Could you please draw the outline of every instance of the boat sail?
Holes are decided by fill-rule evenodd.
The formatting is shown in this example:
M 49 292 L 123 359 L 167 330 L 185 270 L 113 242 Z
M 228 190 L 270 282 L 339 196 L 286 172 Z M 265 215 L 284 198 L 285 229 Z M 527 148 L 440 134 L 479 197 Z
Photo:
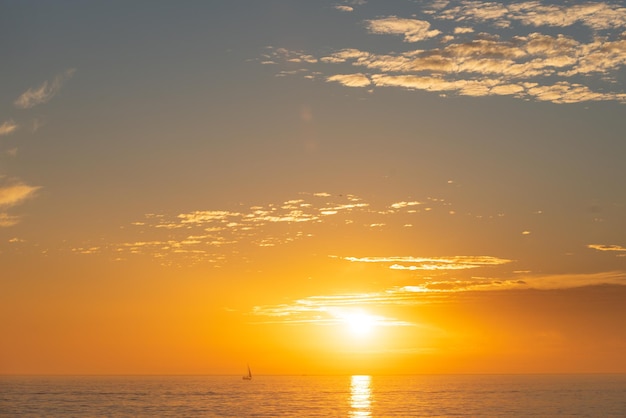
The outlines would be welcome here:
M 251 380 L 252 378 L 251 370 L 250 369 L 249 365 L 247 365 L 247 375 L 245 375 L 241 378 L 244 380 Z

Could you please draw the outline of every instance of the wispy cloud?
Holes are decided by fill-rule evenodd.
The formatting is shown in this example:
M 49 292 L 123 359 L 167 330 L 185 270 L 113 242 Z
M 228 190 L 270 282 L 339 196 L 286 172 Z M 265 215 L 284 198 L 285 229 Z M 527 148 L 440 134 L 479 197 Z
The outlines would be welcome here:
M 449 1 L 429 5 L 424 2 L 414 4 L 416 15 L 426 16 L 428 20 L 393 16 L 371 19 L 364 22 L 367 32 L 376 35 L 394 35 L 402 37 L 402 44 L 390 46 L 390 52 L 385 53 L 349 48 L 342 49 L 317 57 L 312 54 L 276 49 L 269 53 L 274 62 L 299 62 L 311 64 L 314 68 L 304 66 L 292 74 L 301 74 L 350 87 L 373 88 L 382 87 L 435 92 L 441 95 L 490 96 L 505 96 L 558 103 L 573 103 L 610 100 L 626 103 L 626 94 L 617 76 L 626 64 L 626 8 L 604 2 L 573 5 L 545 5 L 538 1 L 503 3 L 475 1 Z M 585 25 L 595 33 L 590 39 L 575 35 L 581 33 L 570 30 L 573 25 Z M 474 33 L 475 25 L 485 26 L 486 32 Z M 350 65 L 355 70 L 347 72 L 345 64 Z M 450 28 L 450 21 L 462 25 Z
M 508 278 L 504 279 L 484 277 L 474 277 L 462 279 L 450 278 L 438 278 L 434 280 L 428 279 L 417 285 L 409 285 L 402 288 L 403 291 L 422 293 L 451 293 L 473 291 L 491 291 L 521 289 L 547 290 L 566 289 L 609 284 L 616 285 L 626 285 L 626 273 L 618 271 L 576 274 L 533 275 L 529 273 L 521 272 L 514 278 Z
M 464 256 L 442 257 L 430 258 L 393 256 L 395 257 L 344 257 L 345 260 L 353 262 L 370 263 L 378 263 L 389 264 L 389 269 L 402 270 L 460 270 L 471 269 L 486 266 L 492 266 L 505 264 L 511 262 L 511 260 L 488 256 Z
M 626 247 L 625 247 L 618 245 L 591 244 L 590 244 L 586 247 L 592 249 L 599 251 L 606 252 L 616 252 L 618 257 L 626 257 Z
M 334 6 L 337 10 L 343 11 L 350 12 L 354 11 L 354 8 L 357 7 L 365 5 L 368 2 L 365 0 L 343 0 L 341 3 Z
M 14 103 L 15 106 L 22 109 L 27 109 L 47 102 L 55 96 L 61 89 L 66 80 L 72 77 L 75 72 L 75 69 L 69 69 L 64 72 L 55 76 L 51 81 L 46 81 L 38 87 L 34 88 L 30 88 L 16 99 Z
M 340 74 L 327 77 L 327 81 L 334 82 L 338 82 L 344 86 L 353 87 L 362 87 L 369 86 L 371 83 L 370 79 L 365 75 L 360 73 L 350 74 L 342 75 Z
M 10 120 L 3 122 L 0 126 L 0 136 L 12 134 L 11 133 L 18 129 L 18 125 L 12 120 Z
M 19 182 L 7 183 L 5 180 L 4 184 L 0 184 L 0 211 L 0 227 L 7 227 L 15 225 L 19 222 L 19 217 L 8 214 L 5 210 L 21 204 L 26 200 L 35 196 L 36 192 L 41 187 L 30 186 Z
M 91 254 L 95 253 L 112 252 L 119 258 L 130 255 L 143 254 L 152 256 L 167 264 L 179 256 L 185 256 L 193 261 L 210 262 L 215 266 L 222 265 L 229 255 L 238 259 L 242 247 L 273 247 L 311 238 L 317 234 L 321 225 L 330 222 L 336 225 L 350 225 L 350 229 L 361 228 L 364 233 L 373 229 L 380 230 L 388 228 L 405 228 L 410 225 L 405 217 L 422 216 L 436 212 L 449 213 L 448 202 L 438 198 L 428 197 L 418 200 L 405 200 L 374 207 L 362 198 L 353 194 L 335 195 L 325 192 L 312 193 L 302 193 L 296 198 L 276 203 L 240 207 L 235 210 L 214 209 L 193 211 L 171 215 L 151 213 L 131 223 L 130 228 L 125 228 L 129 237 L 126 242 L 103 246 L 86 243 L 73 249 L 76 253 Z M 147 235 L 153 239 L 146 240 Z
M 589 286 L 606 285 L 626 285 L 626 272 L 602 272 L 589 274 L 569 274 L 538 276 L 528 276 L 523 279 L 502 279 L 475 277 L 464 279 L 421 279 L 419 283 L 395 287 L 376 292 L 308 296 L 290 303 L 274 305 L 263 305 L 254 307 L 251 314 L 255 316 L 268 318 L 263 322 L 284 323 L 298 323 L 331 324 L 341 322 L 341 313 L 362 309 L 373 312 L 378 308 L 389 305 L 406 306 L 450 302 L 453 295 L 468 292 L 497 292 L 515 290 L 548 290 L 569 289 Z M 381 317 L 380 321 L 381 325 L 396 326 L 412 325 L 410 322 L 399 319 Z
M 4 212 L 0 212 L 0 227 L 8 227 L 13 226 L 19 223 L 19 218 L 15 216 L 9 215 L 10 214 Z
M 389 304 L 389 296 L 382 293 L 367 293 L 363 294 L 349 294 L 325 296 L 312 296 L 298 300 L 288 304 L 255 306 L 251 312 L 254 316 L 268 318 L 258 321 L 264 323 L 307 324 L 326 325 L 332 325 L 346 323 L 354 315 L 368 315 L 370 322 L 377 326 L 412 326 L 414 323 L 380 315 L 365 314 L 362 308 Z
M 404 201 L 402 201 L 400 202 L 394 203 L 390 206 L 394 209 L 399 209 L 414 206 L 421 205 L 421 202 L 415 201 L 408 202 Z
M 588 286 L 612 284 L 615 285 L 626 285 L 626 273 L 619 271 L 613 271 L 609 272 L 604 272 L 584 274 L 559 274 L 543 276 L 530 276 L 519 279 L 523 282 L 530 288 L 535 289 L 561 289 L 574 288 Z
M 22 183 L 14 183 L 16 184 L 4 185 L 0 185 L 0 208 L 6 208 L 11 207 L 17 205 L 21 203 L 25 200 L 34 196 L 35 192 L 41 187 L 36 187 L 27 185 Z

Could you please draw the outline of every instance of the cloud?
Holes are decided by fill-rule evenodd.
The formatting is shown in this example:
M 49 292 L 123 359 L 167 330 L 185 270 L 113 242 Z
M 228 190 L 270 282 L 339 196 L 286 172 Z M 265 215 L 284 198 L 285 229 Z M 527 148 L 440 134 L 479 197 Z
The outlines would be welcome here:
M 454 30 L 454 34 L 462 34 L 473 33 L 474 31 L 474 29 L 470 27 L 456 27 Z
M 338 81 L 342 84 L 354 87 L 374 85 L 380 87 L 399 87 L 407 89 L 440 92 L 453 92 L 467 96 L 510 95 L 522 98 L 527 97 L 558 103 L 573 103 L 585 101 L 611 100 L 626 101 L 626 95 L 622 92 L 598 92 L 583 84 L 564 79 L 579 74 L 605 74 L 626 65 L 626 40 L 611 42 L 584 44 L 562 35 L 552 36 L 534 33 L 507 41 L 478 39 L 468 42 L 450 44 L 444 47 L 393 54 L 379 55 L 353 49 L 340 51 L 319 60 L 328 63 L 350 63 L 354 66 L 364 68 L 375 73 L 366 78 L 362 73 L 355 73 L 355 83 L 350 74 L 326 77 L 328 81 Z M 541 84 L 541 78 L 559 76 L 565 78 L 552 84 Z
M 0 227 L 8 227 L 13 226 L 19 223 L 19 218 L 9 215 L 8 213 L 0 212 Z
M 440 11 L 436 16 L 441 19 L 464 20 L 472 20 L 481 21 L 494 20 L 498 21 L 498 26 L 503 27 L 507 27 L 511 24 L 507 21 L 503 19 L 508 15 L 508 10 L 505 5 L 493 2 L 467 1 L 462 3 L 462 5 L 453 7 Z
M 442 302 L 449 299 L 451 294 L 469 292 L 487 292 L 515 290 L 547 290 L 570 289 L 590 286 L 607 285 L 626 285 L 626 272 L 601 272 L 588 274 L 567 274 L 540 276 L 529 276 L 524 278 L 502 279 L 475 277 L 464 279 L 422 279 L 420 283 L 394 287 L 375 292 L 322 295 L 310 296 L 285 304 L 258 306 L 253 308 L 252 315 L 271 317 L 273 322 L 296 323 L 317 323 L 322 324 L 335 323 L 340 317 L 340 312 L 349 312 L 357 308 L 369 309 L 389 305 L 411 306 Z M 388 318 L 381 320 L 388 325 L 409 325 L 410 323 Z
M 577 75 L 589 75 L 594 73 L 605 74 L 622 67 L 626 64 L 626 40 L 622 39 L 613 41 L 609 41 L 605 39 L 597 39 L 590 43 L 581 46 L 578 61 L 571 68 L 563 70 L 560 75 L 567 77 L 571 77 Z
M 421 283 L 394 287 L 376 292 L 321 295 L 310 296 L 284 304 L 255 306 L 250 314 L 257 317 L 266 317 L 265 323 L 305 324 L 330 325 L 344 322 L 345 317 L 356 310 L 374 311 L 381 307 L 390 305 L 403 306 L 413 306 L 439 303 L 452 300 L 449 298 L 454 294 L 470 292 L 499 292 L 515 290 L 559 290 L 602 285 L 626 285 L 626 274 L 622 272 L 603 272 L 590 274 L 568 274 L 544 276 L 530 276 L 523 279 L 501 279 L 474 277 L 463 279 L 423 279 Z M 390 326 L 414 326 L 418 324 L 399 319 L 375 316 L 377 325 Z
M 594 244 L 590 244 L 586 246 L 588 247 L 586 248 L 594 249 L 599 251 L 620 252 L 626 252 L 626 247 L 621 246 L 617 245 L 612 245 Z
M 404 42 L 415 42 L 434 37 L 441 33 L 439 30 L 430 30 L 430 22 L 413 19 L 405 19 L 393 16 L 385 18 L 370 20 L 365 22 L 370 33 L 379 34 L 404 35 Z
M 360 197 L 352 194 L 333 194 L 326 192 L 301 193 L 295 198 L 276 203 L 239 207 L 235 210 L 214 209 L 210 210 L 197 210 L 171 215 L 152 213 L 145 214 L 143 218 L 130 222 L 130 227 L 124 229 L 127 235 L 123 241 L 106 246 L 96 243 L 84 243 L 73 248 L 74 253 L 111 253 L 118 258 L 143 254 L 157 259 L 164 264 L 207 262 L 220 267 L 234 260 L 241 260 L 247 257 L 247 249 L 259 247 L 275 247 L 313 238 L 323 229 L 323 224 L 331 224 L 335 226 L 348 225 L 352 232 L 358 228 L 366 235 L 373 229 L 382 230 L 404 229 L 408 225 L 406 216 L 419 216 L 439 210 L 449 213 L 448 203 L 441 199 L 428 197 L 418 200 L 398 201 L 374 207 Z M 428 202 L 429 206 L 425 208 L 421 202 Z
M 277 48 L 267 47 L 267 53 L 263 55 L 264 60 L 263 63 L 266 64 L 275 64 L 277 60 L 287 62 L 294 64 L 301 63 L 305 63 L 312 64 L 318 62 L 317 58 L 309 54 L 307 54 L 301 51 L 297 51 L 289 50 L 285 48 Z
M 404 286 L 395 290 L 420 294 L 436 293 L 441 294 L 474 291 L 495 291 L 523 289 L 546 290 L 568 289 L 601 285 L 626 285 L 626 272 L 606 272 L 579 274 L 528 275 L 524 276 L 525 272 L 517 272 L 516 277 L 505 279 L 474 277 L 462 279 L 450 278 L 439 278 L 435 280 L 424 280 L 421 284 Z
M 289 73 L 332 82 L 348 87 L 378 88 L 382 87 L 433 92 L 446 96 L 453 94 L 468 96 L 504 96 L 563 104 L 596 101 L 614 101 L 626 103 L 626 96 L 619 75 L 626 65 L 626 8 L 606 3 L 589 3 L 574 5 L 544 5 L 537 1 L 510 3 L 471 1 L 438 2 L 429 8 L 425 3 L 414 3 L 415 11 L 429 18 L 424 20 L 394 16 L 365 20 L 364 25 L 369 34 L 402 36 L 404 46 L 390 45 L 387 53 L 378 47 L 376 52 L 346 47 L 318 57 L 301 52 L 276 49 L 270 54 L 272 63 L 303 63 L 315 65 L 314 69 L 300 68 Z M 590 39 L 581 36 L 579 31 L 557 32 L 573 25 L 584 25 L 595 31 Z M 471 40 L 456 38 L 461 34 L 473 34 L 475 24 L 486 31 L 475 34 Z M 447 20 L 455 21 L 457 26 L 439 25 Z M 346 71 L 345 64 L 351 65 L 355 71 Z M 340 72 L 333 68 L 341 65 Z
M 392 257 L 344 257 L 345 260 L 353 262 L 370 263 L 379 263 L 390 264 L 389 268 L 396 270 L 458 270 L 471 269 L 486 266 L 502 265 L 511 262 L 511 260 L 488 256 L 464 256 L 442 257 L 410 257 L 394 256 Z
M 34 197 L 36 192 L 41 187 L 30 186 L 19 182 L 10 184 L 5 182 L 5 185 L 0 184 L 0 209 L 4 210 L 18 205 L 30 198 Z M 19 217 L 9 214 L 4 211 L 0 212 L 0 227 L 8 227 L 16 225 L 19 221 Z
M 6 121 L 0 125 L 0 136 L 12 134 L 11 133 L 18 129 L 18 125 L 11 120 L 7 120 L 9 121 Z
M 22 183 L 18 183 L 10 185 L 0 185 L 0 208 L 6 208 L 11 207 L 17 205 L 21 203 L 27 199 L 33 197 L 35 193 L 41 187 L 36 187 L 27 185 Z
M 443 19 L 484 22 L 490 22 L 501 28 L 510 27 L 515 21 L 527 26 L 567 27 L 578 23 L 589 27 L 595 30 L 603 30 L 626 27 L 626 8 L 613 4 L 602 2 L 566 5 L 545 5 L 538 1 L 530 1 L 515 3 L 502 3 L 478 1 L 462 1 L 460 5 L 451 7 L 439 12 L 435 17 Z
M 343 49 L 321 58 L 320 61 L 327 63 L 341 63 L 345 62 L 349 60 L 355 60 L 366 59 L 370 54 L 366 52 L 355 49 Z
M 584 274 L 559 274 L 544 276 L 531 276 L 519 278 L 530 288 L 535 289 L 564 289 L 607 284 L 620 285 L 626 285 L 626 273 L 619 271 L 612 271 L 610 272 L 604 272 Z
M 64 72 L 56 76 L 50 81 L 45 81 L 43 84 L 36 88 L 30 88 L 16 99 L 14 103 L 15 106 L 22 109 L 27 109 L 47 102 L 51 99 L 60 91 L 62 86 L 68 79 L 72 77 L 75 72 L 75 69 L 69 69 Z
M 626 8 L 620 6 L 616 4 L 596 3 L 574 4 L 570 6 L 558 5 L 543 5 L 535 1 L 530 1 L 517 4 L 512 4 L 508 7 L 511 13 L 511 18 L 517 20 L 526 25 L 564 27 L 573 25 L 577 23 L 581 23 L 595 30 L 603 30 L 615 28 L 620 28 L 626 26 Z
M 400 202 L 399 202 L 391 204 L 391 208 L 395 209 L 399 209 L 414 206 L 421 205 L 421 203 L 417 201 L 412 201 L 408 202 L 406 201 L 402 201 Z
M 345 12 L 350 12 L 354 11 L 354 7 L 362 6 L 366 4 L 368 2 L 365 0 L 344 0 L 342 5 L 334 5 L 335 9 Z
M 362 87 L 369 86 L 371 83 L 368 77 L 360 73 L 355 74 L 339 75 L 334 75 L 327 78 L 327 81 L 335 81 L 345 86 L 352 87 Z
M 326 325 L 334 325 L 348 322 L 350 317 L 356 314 L 368 316 L 374 326 L 415 326 L 413 323 L 379 315 L 365 314 L 362 308 L 369 306 L 378 306 L 390 303 L 389 295 L 382 293 L 363 293 L 361 294 L 349 294 L 321 296 L 310 296 L 293 302 L 289 304 L 255 306 L 251 312 L 252 316 L 272 318 L 261 322 L 265 323 L 307 324 Z
M 238 217 L 241 215 L 235 212 L 221 211 L 193 211 L 195 212 L 179 214 L 177 217 L 180 221 L 181 225 L 193 223 L 196 224 L 200 224 L 207 223 L 213 221 L 224 221 L 230 218 L 234 217 Z
M 354 8 L 350 6 L 342 5 L 335 5 L 334 8 L 340 11 L 347 12 L 353 12 L 354 10 Z

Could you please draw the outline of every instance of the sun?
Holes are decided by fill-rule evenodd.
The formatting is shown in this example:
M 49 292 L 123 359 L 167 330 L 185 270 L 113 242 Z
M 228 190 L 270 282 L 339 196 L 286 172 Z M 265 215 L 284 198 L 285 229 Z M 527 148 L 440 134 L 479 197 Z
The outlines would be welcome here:
M 354 312 L 346 313 L 343 319 L 352 335 L 362 337 L 372 334 L 377 322 L 376 317 L 368 314 L 362 311 L 356 311 Z

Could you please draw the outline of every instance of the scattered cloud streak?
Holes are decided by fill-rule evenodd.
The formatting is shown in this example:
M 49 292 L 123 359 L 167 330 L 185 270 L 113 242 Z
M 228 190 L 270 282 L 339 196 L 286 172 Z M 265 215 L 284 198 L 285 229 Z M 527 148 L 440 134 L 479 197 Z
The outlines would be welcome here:
M 415 3 L 415 14 L 424 18 L 389 16 L 364 21 L 364 25 L 370 35 L 394 35 L 402 38 L 402 44 L 393 46 L 388 54 L 347 47 L 316 58 L 313 54 L 276 49 L 269 52 L 270 62 L 310 63 L 314 68 L 304 66 L 291 74 L 301 74 L 350 87 L 385 87 L 434 92 L 443 95 L 453 94 L 468 96 L 504 96 L 557 103 L 573 103 L 610 100 L 626 103 L 626 95 L 617 78 L 626 64 L 626 8 L 603 2 L 568 5 L 546 5 L 538 1 L 511 3 L 472 1 Z M 594 33 L 590 40 L 582 36 L 578 26 L 585 26 Z M 476 33 L 474 28 L 479 25 L 486 26 L 489 31 Z
M 14 105 L 18 108 L 23 109 L 27 109 L 47 102 L 55 96 L 61 89 L 63 85 L 68 79 L 72 77 L 75 72 L 75 69 L 69 69 L 64 72 L 55 76 L 51 81 L 46 81 L 38 87 L 34 88 L 30 88 L 22 94 L 14 101 Z
M 370 79 L 365 75 L 361 73 L 354 74 L 349 74 L 343 75 L 339 74 L 327 77 L 327 81 L 332 82 L 337 82 L 345 86 L 352 87 L 362 87 L 369 86 L 371 83 Z
M 460 270 L 471 269 L 486 266 L 502 265 L 511 262 L 511 260 L 488 256 L 464 256 L 442 257 L 431 258 L 413 257 L 399 257 L 364 257 L 360 258 L 354 257 L 345 257 L 344 259 L 351 262 L 372 263 L 380 263 L 389 264 L 389 269 L 400 270 Z
M 285 304 L 255 306 L 250 314 L 255 316 L 268 318 L 263 322 L 282 323 L 310 323 L 323 325 L 341 322 L 341 318 L 336 312 L 349 312 L 359 308 L 374 311 L 383 306 L 393 305 L 398 306 L 412 306 L 450 301 L 453 295 L 466 292 L 488 292 L 530 289 L 541 290 L 569 289 L 588 286 L 607 285 L 626 285 L 626 274 L 622 272 L 603 272 L 591 274 L 570 274 L 543 276 L 529 276 L 523 279 L 499 279 L 476 277 L 464 279 L 440 279 L 434 280 L 426 278 L 419 279 L 419 283 L 395 287 L 377 292 L 330 295 L 317 295 L 304 298 Z M 418 325 L 401 319 L 381 317 L 381 324 L 391 326 Z
M 33 197 L 40 187 L 30 186 L 20 181 L 7 179 L 0 175 L 0 227 L 7 227 L 15 225 L 19 222 L 19 217 L 7 213 L 6 210 L 22 203 L 26 200 Z M 46 81 L 38 87 L 34 88 L 30 88 L 18 97 L 13 103 L 15 107 L 22 109 L 28 109 L 40 104 L 48 102 L 51 99 L 60 91 L 65 81 L 73 76 L 75 69 L 69 69 L 64 72 L 55 76 L 52 80 Z M 10 135 L 18 129 L 20 126 L 11 119 L 4 122 L 0 125 L 0 136 Z M 18 149 L 13 147 L 4 152 L 11 157 L 16 157 Z M 31 130 L 33 132 L 37 131 L 40 126 L 39 119 L 34 119 Z
M 618 245 L 612 245 L 594 244 L 590 244 L 586 247 L 592 249 L 599 251 L 606 252 L 617 253 L 616 256 L 619 257 L 626 257 L 626 247 L 625 247 Z
M 11 207 L 17 205 L 21 203 L 25 200 L 34 196 L 35 192 L 40 188 L 38 187 L 31 186 L 21 183 L 15 183 L 17 184 L 5 185 L 0 186 L 0 208 L 6 208 Z
M 351 295 L 321 296 L 313 296 L 295 301 L 290 304 L 255 306 L 250 314 L 256 317 L 264 317 L 268 319 L 257 321 L 263 323 L 303 324 L 334 325 L 346 323 L 354 315 L 367 315 L 372 324 L 378 326 L 413 326 L 413 323 L 379 315 L 364 314 L 361 308 L 372 304 L 373 299 L 381 299 L 374 294 L 355 294 Z
M 610 284 L 617 285 L 626 285 L 626 273 L 619 271 L 612 271 L 610 272 L 604 272 L 584 274 L 561 274 L 546 276 L 529 276 L 521 279 L 529 288 L 536 289 L 561 289 Z
M 19 223 L 19 218 L 15 216 L 9 215 L 10 214 L 4 212 L 0 212 L 0 227 L 8 227 L 13 226 Z
M 8 135 L 12 133 L 18 129 L 18 125 L 12 120 L 7 120 L 9 121 L 6 121 L 0 125 L 0 136 Z
M 88 244 L 73 249 L 75 253 L 90 254 L 112 251 L 117 258 L 141 254 L 149 255 L 164 262 L 182 256 L 198 262 L 205 261 L 221 265 L 231 256 L 235 257 L 244 247 L 274 247 L 314 237 L 322 225 L 330 222 L 340 225 L 347 225 L 364 230 L 407 227 L 407 222 L 402 217 L 436 213 L 449 213 L 448 203 L 442 199 L 427 197 L 420 200 L 392 202 L 381 207 L 374 207 L 359 196 L 351 195 L 334 195 L 324 192 L 314 193 L 302 193 L 296 198 L 277 203 L 241 207 L 236 210 L 199 210 L 171 215 L 151 213 L 132 223 L 128 233 L 133 237 L 125 242 L 104 246 Z M 458 260 L 457 264 L 465 262 L 468 267 L 472 260 Z M 439 260 L 440 264 L 444 264 L 446 260 Z
M 19 218 L 6 212 L 7 209 L 14 207 L 35 196 L 36 192 L 40 187 L 31 186 L 18 182 L 10 182 L 4 181 L 4 184 L 0 183 L 0 227 L 7 227 L 15 225 L 19 222 Z

